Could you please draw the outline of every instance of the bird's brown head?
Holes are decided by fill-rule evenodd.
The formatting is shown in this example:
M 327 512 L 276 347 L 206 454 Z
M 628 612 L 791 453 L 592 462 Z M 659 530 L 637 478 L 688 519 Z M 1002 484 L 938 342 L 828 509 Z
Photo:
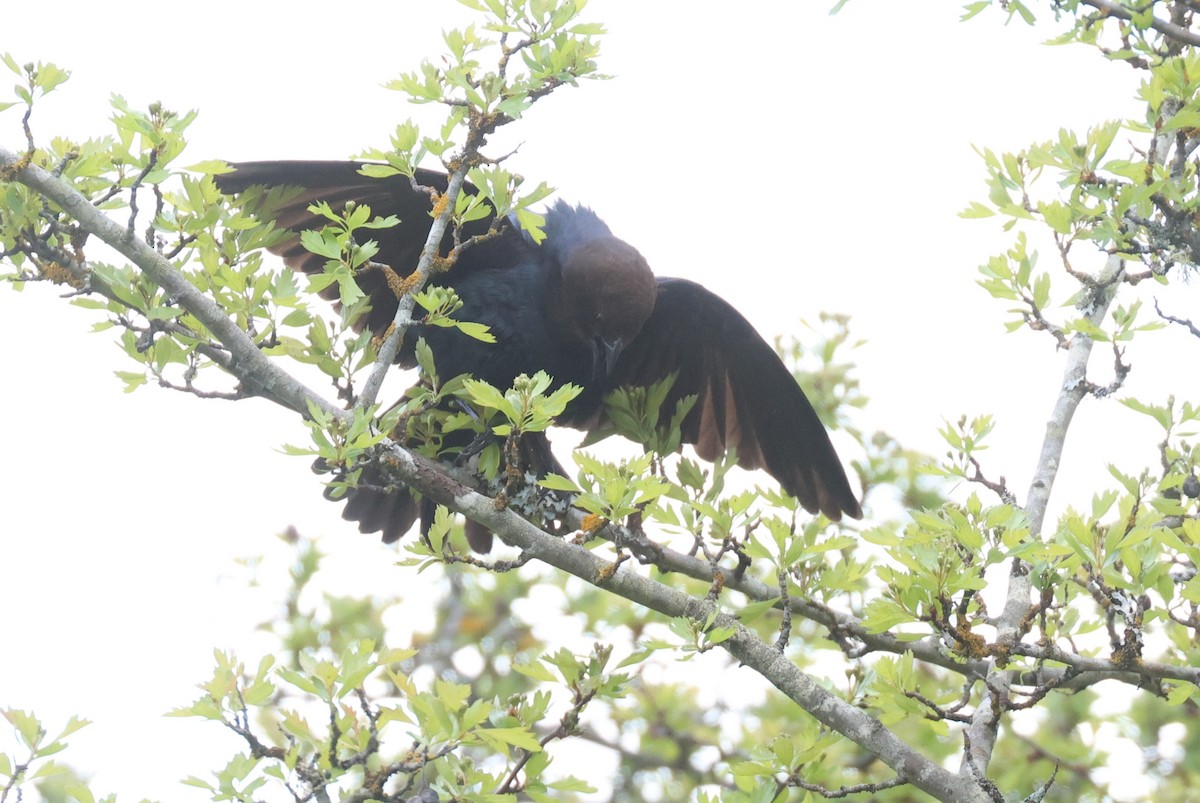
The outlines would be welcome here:
M 635 339 L 653 310 L 657 294 L 657 281 L 645 260 L 637 250 L 620 239 L 607 235 L 588 240 L 572 248 L 561 265 L 552 289 L 549 311 L 552 325 L 562 335 L 590 351 L 592 358 L 592 376 L 597 379 L 611 375 L 622 349 Z

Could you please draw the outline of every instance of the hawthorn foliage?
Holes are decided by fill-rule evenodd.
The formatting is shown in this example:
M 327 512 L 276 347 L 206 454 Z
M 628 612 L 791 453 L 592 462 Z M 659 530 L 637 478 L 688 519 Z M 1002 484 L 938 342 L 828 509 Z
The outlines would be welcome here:
M 864 523 L 814 520 L 762 479 L 677 454 L 681 409 L 661 410 L 662 386 L 617 394 L 609 401 L 618 430 L 646 447 L 615 461 L 588 447 L 574 454 L 572 475 L 534 481 L 508 469 L 519 437 L 548 428 L 573 391 L 538 375 L 498 389 L 465 377 L 437 377 L 422 347 L 422 379 L 397 406 L 377 399 L 403 332 L 416 320 L 491 337 L 478 323 L 458 319 L 455 294 L 423 285 L 444 264 L 435 252 L 443 234 L 489 214 L 513 215 L 537 237 L 546 185 L 531 188 L 488 150 L 489 137 L 559 89 L 597 76 L 601 26 L 582 17 L 582 1 L 466 0 L 480 22 L 445 34 L 446 53 L 388 84 L 413 102 L 443 107 L 445 121 L 431 129 L 401 121 L 387 145 L 363 148 L 375 176 L 414 175 L 417 166 L 440 165 L 451 176 L 419 264 L 378 267 L 371 232 L 395 224 L 364 206 L 317 209 L 329 222 L 304 245 L 327 260 L 324 274 L 300 278 L 263 254 L 281 234 L 251 212 L 257 197 L 224 198 L 211 181 L 223 162 L 182 160 L 192 115 L 113 100 L 112 132 L 81 142 L 35 136 L 34 111 L 69 75 L 57 65 L 2 59 L 18 83 L 0 107 L 23 135 L 0 152 L 0 277 L 10 285 L 59 284 L 129 358 L 116 374 L 130 391 L 154 385 L 208 399 L 268 398 L 306 422 L 312 442 L 288 448 L 326 470 L 331 497 L 360 481 L 367 465 L 444 503 L 427 537 L 406 538 L 396 573 L 436 572 L 445 592 L 430 600 L 302 593 L 322 576 L 320 546 L 292 531 L 289 596 L 266 628 L 279 649 L 253 658 L 220 652 L 196 699 L 171 713 L 209 721 L 238 735 L 240 748 L 223 767 L 200 768 L 184 782 L 214 800 L 555 800 L 583 798 L 760 801 L 860 795 L 883 800 L 1106 799 L 1107 766 L 1130 761 L 1164 799 L 1183 799 L 1200 781 L 1196 700 L 1200 606 L 1196 399 L 1129 397 L 1130 346 L 1173 326 L 1200 335 L 1170 292 L 1197 264 L 1200 39 L 1188 1 L 970 2 L 965 18 L 1002 15 L 1054 28 L 1056 43 L 1088 47 L 1139 72 L 1143 117 L 1101 122 L 1081 133 L 1062 130 L 1011 154 L 980 148 L 988 195 L 967 205 L 962 217 L 999 222 L 1013 237 L 1005 252 L 983 259 L 979 281 L 1011 331 L 1036 331 L 1064 372 L 1028 489 L 1011 488 L 986 462 L 992 415 L 961 416 L 944 426 L 945 456 L 930 459 L 854 422 L 865 400 L 851 364 L 855 342 L 845 317 L 827 316 L 801 339 L 778 343 L 826 422 L 858 444 L 853 466 L 866 492 Z M 1155 465 L 1110 465 L 1111 480 L 1051 522 L 1046 513 L 1075 409 L 1103 403 L 1116 431 L 1132 416 L 1157 426 Z M 16 707 L 4 710 L 15 740 L 0 753 L 0 802 L 37 790 L 45 799 L 91 801 L 98 796 L 55 756 L 83 720 L 51 725 Z M 393 328 L 379 339 L 354 328 L 367 303 L 355 277 L 368 268 L 406 275 Z M 436 462 L 444 434 L 465 427 L 497 436 L 468 472 Z M 462 514 L 490 527 L 509 549 L 486 560 L 465 550 Z M 589 743 L 606 756 L 605 770 L 554 762 L 565 742 Z M 425 617 L 410 643 L 397 644 L 385 621 L 417 604 Z M 751 703 L 713 691 L 750 674 L 761 684 Z M 1120 715 L 1097 715 L 1092 704 L 1114 686 L 1128 695 Z M 553 623 L 571 623 L 592 647 L 568 647 Z M 552 588 L 557 610 L 532 610 L 523 600 Z M 446 413 L 450 397 L 465 400 L 478 415 Z M 1161 305 L 1151 310 L 1140 290 L 1158 285 Z M 336 310 L 315 296 L 336 292 Z

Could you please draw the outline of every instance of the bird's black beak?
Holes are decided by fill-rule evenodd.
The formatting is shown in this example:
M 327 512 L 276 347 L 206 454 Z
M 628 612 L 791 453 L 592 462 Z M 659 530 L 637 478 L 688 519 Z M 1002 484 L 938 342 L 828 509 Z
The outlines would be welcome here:
M 619 338 L 611 341 L 607 341 L 600 337 L 596 337 L 592 343 L 592 350 L 593 364 L 592 371 L 593 377 L 612 377 L 618 359 L 623 349 L 623 341 Z

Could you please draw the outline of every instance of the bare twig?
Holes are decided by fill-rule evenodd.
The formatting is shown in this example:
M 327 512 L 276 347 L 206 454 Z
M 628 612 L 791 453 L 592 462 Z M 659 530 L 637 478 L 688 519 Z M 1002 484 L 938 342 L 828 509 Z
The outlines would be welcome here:
M 412 312 L 415 302 L 414 294 L 422 288 L 432 274 L 437 263 L 441 244 L 451 220 L 457 197 L 463 186 L 467 172 L 474 163 L 467 158 L 449 174 L 447 190 L 439 202 L 438 212 L 433 221 L 417 267 L 406 283 L 408 292 L 401 296 L 390 330 L 379 348 L 375 363 L 360 395 L 359 404 L 367 408 L 375 402 L 387 373 L 395 361 L 407 329 L 413 323 Z
M 789 604 L 788 577 L 785 567 L 780 566 L 777 575 L 777 580 L 779 585 L 780 599 L 783 605 L 783 614 L 779 629 L 779 634 L 775 646 L 781 654 L 785 651 L 789 643 L 792 623 L 791 608 Z
M 857 794 L 873 793 L 900 786 L 909 783 L 901 776 L 896 776 L 884 782 L 858 784 L 831 789 L 805 781 L 799 777 L 793 776 L 778 785 L 780 792 L 790 787 L 797 787 L 817 794 L 827 799 L 838 799 Z
M 1155 309 L 1158 315 L 1166 321 L 1185 327 L 1195 337 L 1200 338 L 1200 329 L 1189 319 L 1182 319 L 1163 313 L 1156 298 L 1154 301 Z

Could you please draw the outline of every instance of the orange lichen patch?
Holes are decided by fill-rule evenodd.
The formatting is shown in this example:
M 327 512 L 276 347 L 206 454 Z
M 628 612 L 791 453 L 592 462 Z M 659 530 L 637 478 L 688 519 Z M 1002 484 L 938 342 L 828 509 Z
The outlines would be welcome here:
M 1043 613 L 1048 610 L 1053 602 L 1054 594 L 1054 588 L 1048 585 L 1040 594 L 1039 603 L 1030 607 L 1021 621 L 1018 629 L 1021 634 L 1026 634 L 1031 630 L 1036 619 Z
M 402 756 L 401 760 L 406 766 L 421 767 L 434 757 L 423 751 L 413 750 L 409 750 Z
M 595 514 L 589 513 L 582 519 L 581 529 L 590 534 L 597 532 L 604 524 L 604 518 Z
M 419 282 L 419 278 L 415 272 L 406 276 L 402 277 L 389 267 L 385 270 L 385 275 L 389 288 L 397 298 L 402 298 L 411 292 Z
M 713 595 L 719 595 L 725 586 L 726 578 L 724 572 L 717 570 L 713 573 L 713 578 L 709 593 Z
M 372 338 L 372 344 L 378 352 L 382 345 L 392 333 L 395 328 L 395 324 L 391 323 L 383 332 Z
M 968 630 L 963 626 L 955 628 L 955 638 L 959 646 L 959 651 L 971 658 L 981 659 L 989 656 L 992 652 L 985 638 Z
M 85 285 L 85 280 L 80 276 L 72 272 L 57 262 L 42 263 L 41 272 L 44 277 L 56 284 L 65 284 L 76 289 L 82 289 Z
M 485 637 L 493 625 L 489 619 L 476 615 L 466 614 L 461 617 L 458 623 L 458 632 L 464 636 L 477 637 Z
M 1135 668 L 1141 664 L 1141 647 L 1138 633 L 1132 628 L 1126 628 L 1124 643 L 1113 651 L 1111 659 L 1114 664 L 1123 668 Z
M 405 285 L 405 277 L 401 277 L 393 268 L 387 265 L 378 265 L 378 269 L 383 273 L 385 281 L 388 287 L 396 297 L 401 297 L 407 291 Z
M 435 219 L 444 212 L 448 206 L 449 202 L 449 196 L 441 193 L 437 193 L 434 200 L 432 215 Z
M 402 466 L 401 461 L 391 454 L 384 453 L 379 456 L 379 462 L 385 466 L 394 470 L 399 470 Z
M 616 560 L 610 564 L 606 564 L 596 571 L 595 582 L 603 582 L 612 578 L 619 567 L 623 563 L 629 558 L 629 554 L 618 549 Z
M 17 174 L 26 168 L 31 163 L 33 152 L 28 150 L 20 156 L 18 160 L 9 166 L 0 170 L 0 181 L 9 182 L 14 180 Z

